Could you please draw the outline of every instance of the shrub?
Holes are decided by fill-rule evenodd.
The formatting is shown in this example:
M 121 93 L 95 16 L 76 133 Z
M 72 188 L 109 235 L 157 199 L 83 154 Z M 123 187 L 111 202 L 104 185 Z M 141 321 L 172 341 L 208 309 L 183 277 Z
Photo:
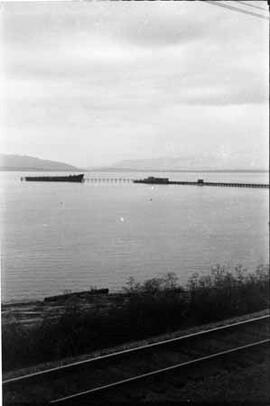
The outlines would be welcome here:
M 217 264 L 208 275 L 202 275 L 194 274 L 189 280 L 185 289 L 178 284 L 176 274 L 170 273 L 162 277 L 149 279 L 140 284 L 131 277 L 123 291 L 127 299 L 123 301 L 121 306 L 115 304 L 105 310 L 85 310 L 74 298 L 66 303 L 64 313 L 56 319 L 46 316 L 40 324 L 30 329 L 22 325 L 15 319 L 3 326 L 2 333 L 3 357 L 3 370 L 8 370 L 80 354 L 137 339 L 144 338 L 200 323 L 219 320 L 224 318 L 261 310 L 269 306 L 269 266 L 259 266 L 254 273 L 250 273 L 241 266 L 236 267 L 233 271 Z

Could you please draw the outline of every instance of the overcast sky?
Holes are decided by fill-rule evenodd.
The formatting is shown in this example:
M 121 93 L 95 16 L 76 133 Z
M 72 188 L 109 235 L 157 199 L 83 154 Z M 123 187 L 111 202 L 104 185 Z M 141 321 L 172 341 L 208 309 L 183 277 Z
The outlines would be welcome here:
M 249 160 L 254 167 L 268 167 L 268 21 L 199 2 L 77 2 L 5 3 L 1 5 L 2 55 L 1 74 L 4 84 L 2 126 L 2 152 L 37 156 L 43 158 L 63 161 L 80 166 L 108 165 L 118 160 L 165 157 L 200 156 L 234 157 L 244 167 Z

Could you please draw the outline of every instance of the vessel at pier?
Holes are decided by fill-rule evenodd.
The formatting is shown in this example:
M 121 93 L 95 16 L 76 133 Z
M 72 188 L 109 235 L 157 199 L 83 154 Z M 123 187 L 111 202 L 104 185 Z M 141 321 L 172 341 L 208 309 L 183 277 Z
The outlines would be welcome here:
M 24 178 L 21 178 L 21 180 L 30 181 L 36 181 L 55 182 L 80 182 L 80 183 L 84 181 L 84 174 L 78 174 L 78 175 L 58 176 L 28 176 Z
M 164 178 L 152 177 L 153 176 L 143 179 L 134 180 L 133 182 L 136 183 L 156 184 L 169 184 L 169 178 Z

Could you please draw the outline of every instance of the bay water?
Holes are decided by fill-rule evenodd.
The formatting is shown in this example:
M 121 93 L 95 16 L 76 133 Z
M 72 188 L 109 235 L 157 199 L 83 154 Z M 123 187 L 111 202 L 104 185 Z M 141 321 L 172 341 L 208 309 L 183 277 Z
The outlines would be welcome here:
M 194 272 L 208 273 L 212 266 L 219 264 L 235 267 L 239 263 L 253 271 L 259 264 L 267 264 L 269 238 L 268 189 L 233 188 L 168 185 L 150 185 L 111 181 L 118 178 L 133 179 L 154 176 L 168 177 L 172 180 L 196 180 L 201 177 L 206 181 L 268 183 L 268 173 L 242 172 L 219 173 L 215 172 L 201 173 L 153 172 L 149 173 L 127 172 L 85 172 L 86 182 L 81 184 L 71 183 L 23 182 L 19 178 L 28 175 L 42 175 L 46 173 L 0 172 L 1 211 L 1 243 L 2 301 L 6 302 L 39 299 L 52 295 L 60 294 L 67 290 L 78 291 L 93 287 L 117 290 L 125 285 L 130 275 L 139 281 L 174 271 L 183 285 Z M 101 178 L 107 181 L 95 181 Z

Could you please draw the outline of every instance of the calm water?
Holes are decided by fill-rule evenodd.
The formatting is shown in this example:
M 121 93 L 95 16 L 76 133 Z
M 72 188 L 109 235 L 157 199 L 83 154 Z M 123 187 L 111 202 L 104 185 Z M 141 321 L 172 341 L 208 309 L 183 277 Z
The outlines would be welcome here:
M 20 177 L 26 173 L 1 172 L 0 179 L 2 201 L 1 207 L 2 273 L 2 301 L 32 299 L 60 293 L 67 289 L 80 290 L 93 286 L 117 289 L 125 284 L 130 275 L 140 280 L 171 271 L 179 276 L 180 281 L 184 283 L 193 272 L 204 273 L 217 263 L 233 266 L 240 263 L 252 269 L 261 263 L 268 263 L 268 235 L 269 231 L 268 200 L 268 190 L 182 186 L 156 186 L 127 183 L 98 183 L 86 182 L 82 184 L 60 183 L 34 183 L 20 182 Z M 268 174 L 264 173 L 146 173 L 89 173 L 85 177 L 118 177 L 137 178 L 153 175 L 159 175 L 178 180 L 196 180 L 200 177 L 206 180 L 237 181 L 268 183 Z

